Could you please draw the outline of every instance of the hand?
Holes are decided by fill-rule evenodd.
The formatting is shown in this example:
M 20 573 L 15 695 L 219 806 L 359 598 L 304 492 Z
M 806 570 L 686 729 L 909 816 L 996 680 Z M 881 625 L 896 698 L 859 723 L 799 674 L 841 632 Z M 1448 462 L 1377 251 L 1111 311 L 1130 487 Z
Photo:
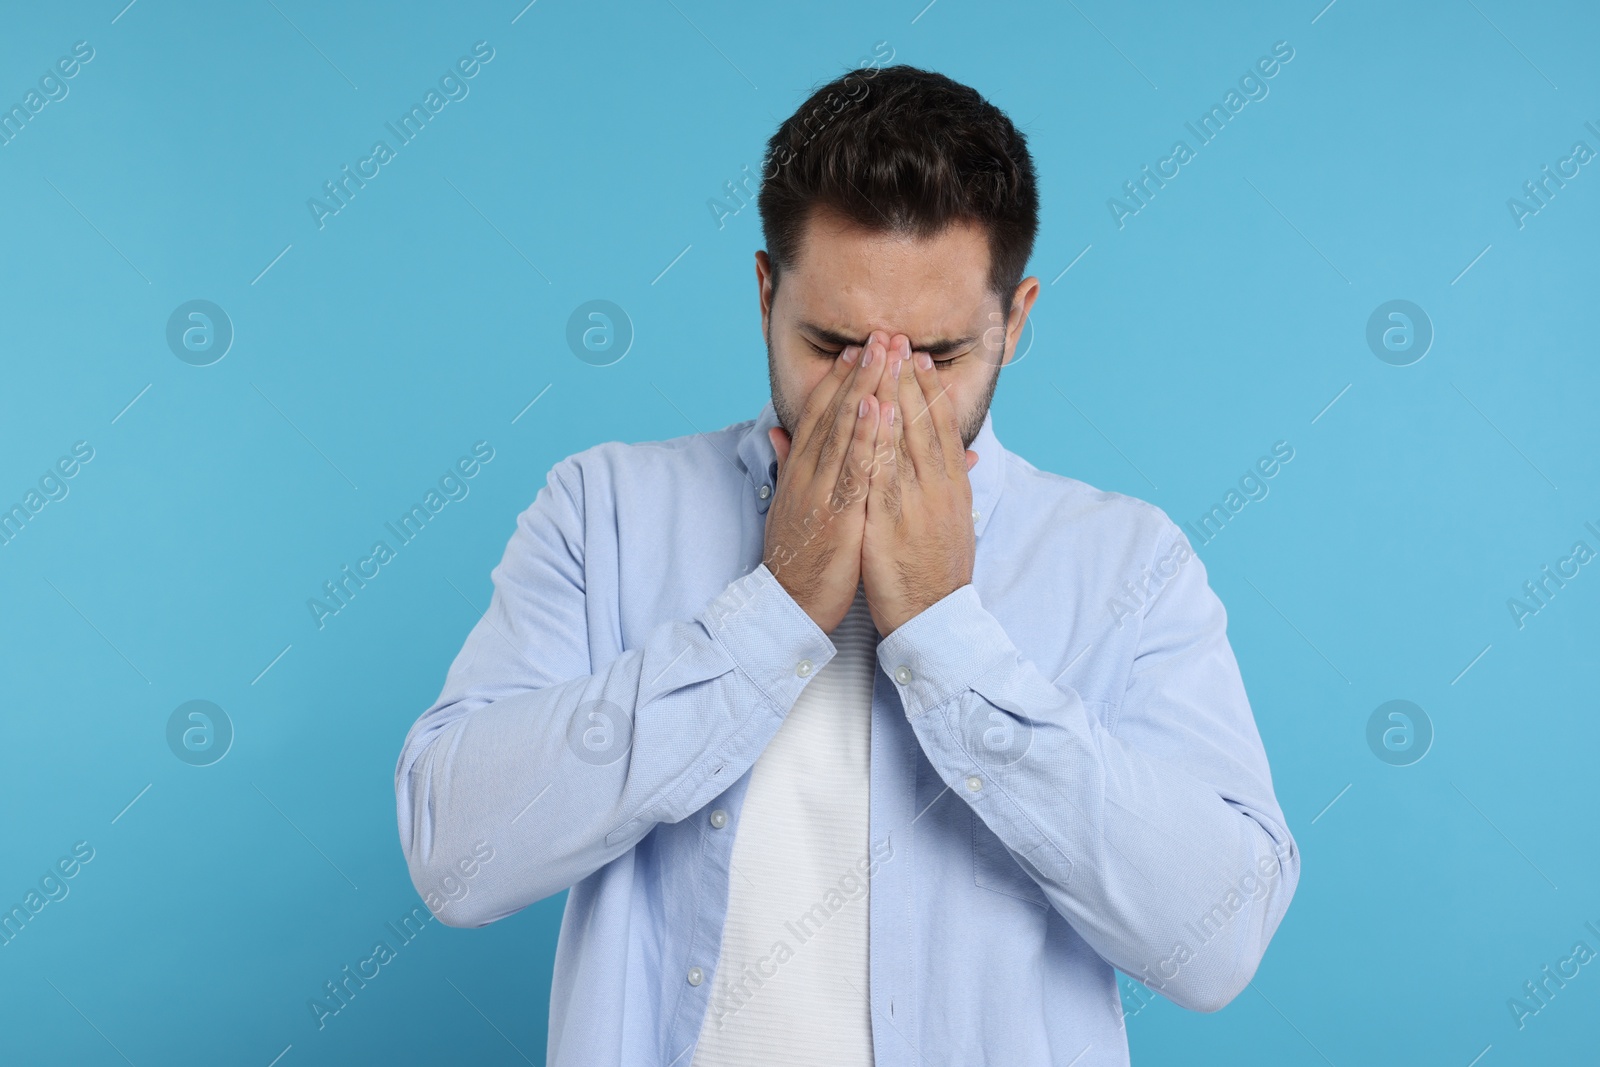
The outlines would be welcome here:
M 976 549 L 969 473 L 979 455 L 964 448 L 957 414 L 930 361 L 924 369 L 925 352 L 913 359 L 906 335 L 894 334 L 874 400 L 877 408 L 875 462 L 870 474 L 861 565 L 866 596 L 876 628 L 883 637 L 972 579 Z
M 874 409 L 860 415 L 863 398 L 869 400 L 884 374 L 887 336 L 875 331 L 865 346 L 848 346 L 807 398 L 794 441 L 778 426 L 768 431 L 778 456 L 778 484 L 767 516 L 763 561 L 793 598 L 825 633 L 836 629 L 850 609 L 860 584 L 867 476 L 876 435 Z

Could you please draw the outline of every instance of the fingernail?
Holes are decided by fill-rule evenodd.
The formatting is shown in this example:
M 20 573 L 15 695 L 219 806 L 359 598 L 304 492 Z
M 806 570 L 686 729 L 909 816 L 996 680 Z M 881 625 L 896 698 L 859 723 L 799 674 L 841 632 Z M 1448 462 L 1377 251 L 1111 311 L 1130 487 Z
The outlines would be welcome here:
M 872 364 L 873 354 L 873 345 L 869 342 L 865 349 L 861 365 L 864 369 Z
M 858 408 L 858 418 L 864 417 L 867 412 L 868 406 L 868 402 L 866 396 L 863 396 L 860 401 Z
M 920 353 L 917 355 L 918 365 L 924 370 L 928 370 L 932 368 L 932 361 L 931 356 L 927 353 Z
M 841 357 L 846 363 L 853 363 L 860 351 L 853 346 L 847 346 L 842 350 Z
M 892 426 L 894 422 L 895 412 L 894 404 L 891 401 L 888 406 L 889 408 L 889 414 L 888 423 Z
M 891 367 L 892 376 L 898 380 L 903 360 L 897 358 L 893 360 Z

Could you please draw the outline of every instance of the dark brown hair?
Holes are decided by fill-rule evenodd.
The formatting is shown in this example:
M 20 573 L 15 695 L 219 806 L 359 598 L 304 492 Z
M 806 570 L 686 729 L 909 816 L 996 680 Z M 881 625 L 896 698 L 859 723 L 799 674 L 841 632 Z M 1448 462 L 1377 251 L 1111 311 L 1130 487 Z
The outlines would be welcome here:
M 853 71 L 817 89 L 768 141 L 758 202 L 775 288 L 784 268 L 795 261 L 811 209 L 825 205 L 866 228 L 931 237 L 955 221 L 973 221 L 988 228 L 990 253 L 989 284 L 1009 314 L 1012 295 L 1026 268 L 1038 228 L 1038 200 L 1033 163 L 1024 138 L 1006 115 L 971 88 L 940 74 L 906 65 Z

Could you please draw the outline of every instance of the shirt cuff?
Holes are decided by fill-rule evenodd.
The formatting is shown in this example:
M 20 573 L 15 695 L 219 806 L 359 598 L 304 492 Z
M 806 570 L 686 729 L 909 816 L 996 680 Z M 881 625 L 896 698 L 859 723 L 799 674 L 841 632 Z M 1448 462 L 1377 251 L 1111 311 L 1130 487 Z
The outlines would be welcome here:
M 788 713 L 811 678 L 836 655 L 836 647 L 825 633 L 785 589 L 764 562 L 747 574 L 734 580 L 702 612 L 699 619 L 732 660 L 782 713 Z
M 884 637 L 877 646 L 878 662 L 898 690 L 908 719 L 913 719 L 965 691 L 1014 647 L 1000 623 L 982 605 L 975 586 L 970 583 L 959 587 Z

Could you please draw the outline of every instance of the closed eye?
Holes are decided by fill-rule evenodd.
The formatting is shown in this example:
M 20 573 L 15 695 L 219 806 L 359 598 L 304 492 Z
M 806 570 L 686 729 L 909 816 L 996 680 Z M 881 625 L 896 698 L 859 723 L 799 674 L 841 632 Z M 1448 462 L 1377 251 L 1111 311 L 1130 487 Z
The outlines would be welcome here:
M 837 358 L 842 350 L 829 350 L 808 341 L 808 345 L 816 352 L 820 355 L 830 358 Z M 947 359 L 934 359 L 935 367 L 947 367 L 961 357 L 952 357 Z

